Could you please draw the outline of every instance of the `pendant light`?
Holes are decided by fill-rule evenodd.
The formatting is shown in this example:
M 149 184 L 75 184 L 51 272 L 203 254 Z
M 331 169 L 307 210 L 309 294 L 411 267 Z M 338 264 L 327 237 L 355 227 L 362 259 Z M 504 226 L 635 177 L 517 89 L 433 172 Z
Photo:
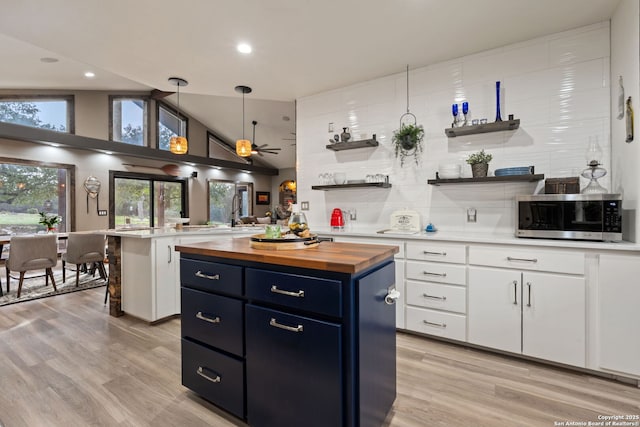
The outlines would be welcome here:
M 186 137 L 180 135 L 182 128 L 180 118 L 180 87 L 189 85 L 187 81 L 181 78 L 176 77 L 172 77 L 168 79 L 169 83 L 177 87 L 177 132 L 176 136 L 171 137 L 170 142 L 170 152 L 177 154 L 186 154 L 188 150 L 188 142 Z
M 251 88 L 243 85 L 235 86 L 235 91 L 242 93 L 242 139 L 238 139 L 236 142 L 236 152 L 238 156 L 243 157 L 250 157 L 252 149 L 251 141 L 245 139 L 244 128 L 245 130 L 245 94 L 253 92 Z

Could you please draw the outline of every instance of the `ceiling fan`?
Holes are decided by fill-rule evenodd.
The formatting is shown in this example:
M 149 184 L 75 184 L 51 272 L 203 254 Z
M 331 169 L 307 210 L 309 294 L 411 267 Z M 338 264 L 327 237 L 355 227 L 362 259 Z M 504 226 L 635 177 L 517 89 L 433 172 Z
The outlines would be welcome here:
M 259 146 L 255 144 L 255 128 L 258 122 L 254 120 L 252 121 L 253 129 L 253 136 L 251 154 L 257 154 L 263 157 L 262 153 L 273 154 L 280 154 L 276 152 L 281 150 L 281 148 L 268 148 L 267 145 L 269 144 L 263 144 Z

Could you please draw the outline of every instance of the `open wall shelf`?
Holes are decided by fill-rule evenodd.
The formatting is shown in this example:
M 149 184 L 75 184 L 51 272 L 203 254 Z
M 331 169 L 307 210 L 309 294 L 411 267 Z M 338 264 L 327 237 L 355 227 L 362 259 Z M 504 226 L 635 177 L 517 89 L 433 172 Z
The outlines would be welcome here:
M 431 179 L 426 182 L 431 185 L 452 184 L 475 183 L 513 182 L 530 182 L 539 181 L 544 179 L 544 174 L 525 174 L 521 175 L 495 176 L 468 178 L 442 179 Z
M 340 151 L 352 149 L 364 148 L 371 147 L 375 147 L 379 145 L 377 139 L 367 139 L 363 140 L 343 142 L 325 145 L 327 149 L 335 151 Z
M 445 133 L 449 138 L 453 137 L 469 135 L 502 131 L 514 130 L 518 129 L 520 123 L 520 119 L 516 119 L 512 120 L 508 120 L 483 124 L 451 128 L 445 129 Z
M 321 190 L 325 191 L 341 189 L 358 188 L 390 188 L 393 186 L 389 183 L 378 182 L 376 183 L 354 183 L 350 184 L 330 185 L 318 185 L 310 187 L 313 190 Z

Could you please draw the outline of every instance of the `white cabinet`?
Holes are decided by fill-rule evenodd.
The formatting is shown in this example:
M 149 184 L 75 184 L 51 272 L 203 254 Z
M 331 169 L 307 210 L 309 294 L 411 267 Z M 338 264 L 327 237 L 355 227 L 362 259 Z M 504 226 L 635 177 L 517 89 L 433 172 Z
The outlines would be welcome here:
M 365 238 L 346 236 L 325 235 L 324 237 L 331 237 L 336 242 L 342 242 L 364 244 L 372 244 L 398 246 L 399 252 L 394 256 L 395 266 L 395 284 L 396 288 L 400 293 L 400 297 L 396 301 L 396 328 L 405 330 L 405 263 L 404 259 L 405 253 L 405 241 L 382 238 L 380 239 L 370 238 Z
M 470 266 L 468 292 L 468 339 L 471 343 L 575 366 L 585 367 L 586 353 L 586 318 L 584 266 L 584 253 L 577 252 L 547 251 L 541 249 L 512 251 L 509 247 L 496 248 L 492 247 L 472 246 L 469 250 L 469 262 L 474 264 L 503 265 L 507 262 L 522 263 L 521 269 L 505 269 Z M 553 270 L 569 271 L 574 274 L 557 274 L 528 271 L 541 268 Z M 541 260 L 553 260 L 542 267 L 538 264 Z M 582 271 L 575 265 L 582 265 Z
M 598 325 L 599 329 L 598 350 L 599 363 L 601 368 L 615 371 L 640 377 L 640 335 L 638 331 L 640 323 L 638 317 L 640 310 L 640 287 L 638 279 L 640 275 L 640 255 L 602 254 L 600 258 L 598 280 Z
M 460 341 L 466 341 L 466 274 L 466 245 L 437 242 L 408 241 L 406 251 L 407 256 L 406 267 L 406 326 L 408 330 Z

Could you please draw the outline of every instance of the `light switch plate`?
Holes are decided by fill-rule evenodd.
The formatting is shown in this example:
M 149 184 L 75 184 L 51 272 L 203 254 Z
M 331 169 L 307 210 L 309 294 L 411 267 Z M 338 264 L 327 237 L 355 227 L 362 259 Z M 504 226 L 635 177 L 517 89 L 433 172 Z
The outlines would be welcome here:
M 328 125 L 328 133 L 333 133 L 334 131 L 334 124 L 333 122 L 329 122 Z
M 300 203 L 301 207 L 301 210 L 309 210 L 309 203 L 308 201 L 304 201 Z
M 477 222 L 477 210 L 474 208 L 468 208 L 467 211 L 467 222 L 469 222 L 473 223 Z
M 107 216 L 107 210 L 98 210 L 98 216 Z

